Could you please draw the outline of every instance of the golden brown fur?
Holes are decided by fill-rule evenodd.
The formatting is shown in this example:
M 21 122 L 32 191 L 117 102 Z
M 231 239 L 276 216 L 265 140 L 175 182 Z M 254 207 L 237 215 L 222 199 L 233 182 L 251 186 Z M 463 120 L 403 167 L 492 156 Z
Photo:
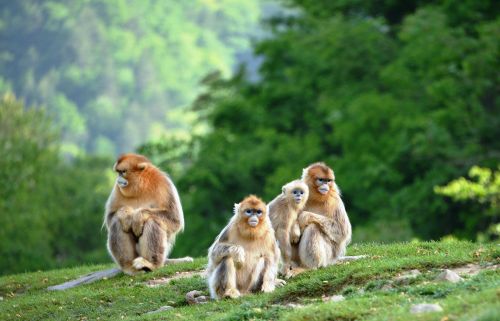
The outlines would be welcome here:
M 240 204 L 235 204 L 234 215 L 228 224 L 218 236 L 208 252 L 209 261 L 207 270 L 209 287 L 212 298 L 216 299 L 227 297 L 235 298 L 250 292 L 269 292 L 274 290 L 277 280 L 277 268 L 280 254 L 269 218 L 268 218 L 266 204 L 259 198 L 250 194 Z M 257 210 L 261 212 L 260 216 L 257 215 Z M 246 211 L 253 214 L 247 216 Z
M 303 213 L 299 215 L 298 221 L 302 232 L 302 236 L 299 246 L 299 257 L 302 266 L 308 268 L 316 268 L 335 263 L 338 258 L 345 255 L 347 245 L 351 242 L 351 225 L 344 206 L 340 196 L 340 191 L 335 182 L 334 172 L 325 163 L 315 163 L 304 169 L 302 179 L 309 186 L 309 197 L 304 209 Z
M 278 195 L 274 200 L 269 203 L 269 214 L 276 236 L 280 248 L 282 263 L 280 273 L 286 277 L 290 277 L 292 268 L 297 265 L 296 262 L 292 262 L 292 256 L 297 250 L 300 237 L 300 229 L 297 220 L 298 216 L 302 211 L 308 198 L 309 192 L 308 186 L 300 180 L 295 180 L 288 183 L 282 187 L 282 194 Z
M 142 270 L 152 270 L 162 266 L 174 243 L 176 234 L 184 229 L 184 221 L 182 208 L 176 188 L 168 176 L 157 168 L 145 156 L 134 154 L 125 154 L 119 157 L 113 168 L 118 174 L 118 178 L 106 203 L 105 216 L 105 224 L 108 230 L 108 249 L 113 258 L 125 273 L 132 274 Z

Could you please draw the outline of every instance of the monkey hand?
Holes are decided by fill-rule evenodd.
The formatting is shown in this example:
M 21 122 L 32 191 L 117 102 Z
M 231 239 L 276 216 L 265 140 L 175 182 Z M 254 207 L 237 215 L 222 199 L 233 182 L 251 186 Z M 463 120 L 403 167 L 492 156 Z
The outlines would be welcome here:
M 274 281 L 272 282 L 264 282 L 262 285 L 262 289 L 261 287 L 262 292 L 266 292 L 266 293 L 274 291 L 275 287 L 275 283 Z
M 292 244 L 296 244 L 299 243 L 301 232 L 299 224 L 296 222 L 292 227 L 291 231 L 290 232 L 290 241 Z
M 275 286 L 277 287 L 281 287 L 285 286 L 287 282 L 285 280 L 277 278 L 275 282 Z
M 133 207 L 128 206 L 126 206 L 121 208 L 117 211 L 116 216 L 117 217 L 124 232 L 129 232 L 131 228 L 132 224 L 132 218 L 134 211 Z
M 236 245 L 231 248 L 231 255 L 237 268 L 240 268 L 243 264 L 245 260 L 245 252 L 243 248 L 243 247 Z
M 309 224 L 309 215 L 306 213 L 304 212 L 299 215 L 297 220 L 299 227 L 300 232 L 304 232 L 303 231 Z
M 133 232 L 136 237 L 140 237 L 142 235 L 145 222 L 149 219 L 150 215 L 149 211 L 146 209 L 139 209 L 133 214 L 131 227 Z

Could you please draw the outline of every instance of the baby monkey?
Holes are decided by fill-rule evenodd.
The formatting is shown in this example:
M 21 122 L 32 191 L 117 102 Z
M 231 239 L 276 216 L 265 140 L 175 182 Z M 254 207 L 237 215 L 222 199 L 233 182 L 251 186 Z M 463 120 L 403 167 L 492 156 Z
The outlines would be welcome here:
M 296 262 L 293 262 L 294 252 L 297 252 L 301 232 L 297 220 L 298 216 L 302 211 L 308 199 L 309 191 L 307 184 L 300 180 L 295 180 L 288 183 L 282 187 L 282 194 L 278 195 L 274 200 L 269 203 L 270 218 L 276 235 L 281 253 L 282 265 L 279 272 L 287 278 L 292 277 L 292 268 L 297 265 Z
M 210 248 L 208 253 L 209 261 L 207 271 L 208 284 L 212 298 L 216 299 L 228 297 L 233 298 L 239 297 L 243 294 L 255 292 L 271 292 L 281 280 L 277 280 L 277 271 L 280 254 L 268 215 L 266 205 L 260 198 L 250 195 L 239 204 L 235 204 L 234 215 Z

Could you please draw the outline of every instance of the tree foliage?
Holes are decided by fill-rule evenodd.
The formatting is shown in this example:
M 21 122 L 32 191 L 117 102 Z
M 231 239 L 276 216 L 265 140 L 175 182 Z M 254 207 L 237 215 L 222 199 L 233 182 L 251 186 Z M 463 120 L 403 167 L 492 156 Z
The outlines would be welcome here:
M 107 260 L 105 248 L 105 232 L 99 230 L 102 223 L 103 207 L 110 183 L 109 179 L 104 175 L 104 168 L 109 167 L 110 160 L 99 159 L 94 157 L 80 158 L 71 164 L 61 161 L 59 157 L 59 136 L 46 112 L 36 108 L 27 108 L 11 94 L 7 94 L 0 101 L 0 194 L 0 254 L 0 274 L 73 265 L 79 262 L 102 262 Z
M 461 177 L 450 182 L 444 186 L 436 186 L 434 189 L 437 194 L 443 195 L 451 198 L 456 201 L 462 202 L 469 201 L 479 202 L 482 206 L 481 213 L 490 217 L 490 224 L 487 230 L 483 233 L 478 233 L 478 239 L 482 241 L 486 240 L 491 237 L 496 237 L 500 236 L 500 224 L 498 223 L 500 218 L 500 168 L 494 171 L 488 168 L 484 168 L 477 166 L 473 166 L 468 173 L 469 178 Z
M 63 153 L 77 155 L 85 151 L 114 156 L 119 152 L 130 151 L 141 143 L 175 131 L 184 132 L 189 122 L 189 116 L 176 112 L 197 96 L 199 80 L 207 73 L 215 69 L 229 75 L 238 57 L 248 51 L 250 37 L 255 31 L 260 11 L 259 2 L 226 0 L 206 1 L 120 0 L 64 1 L 60 0 L 30 1 L 5 1 L 0 5 L 1 35 L 3 41 L 0 47 L 0 90 L 10 89 L 31 104 L 44 105 L 62 129 Z
M 267 202 L 279 193 L 281 185 L 300 176 L 302 168 L 315 161 L 325 161 L 333 167 L 355 229 L 354 240 L 401 240 L 414 238 L 433 239 L 450 234 L 473 239 L 489 220 L 471 205 L 456 204 L 435 196 L 433 188 L 461 175 L 472 165 L 497 166 L 500 153 L 500 125 L 498 97 L 498 58 L 500 20 L 490 12 L 494 2 L 484 2 L 479 6 L 457 1 L 412 1 L 403 11 L 398 3 L 388 0 L 377 6 L 361 1 L 288 1 L 292 14 L 274 17 L 268 22 L 272 36 L 255 44 L 255 53 L 263 58 L 258 82 L 249 80 L 244 71 L 228 80 L 214 79 L 195 105 L 212 128 L 211 133 L 198 139 L 199 150 L 195 160 L 179 180 L 188 218 L 187 235 L 199 235 L 196 239 L 187 236 L 178 243 L 182 254 L 198 249 L 201 255 L 231 214 L 232 204 L 250 193 L 261 194 Z M 462 19 L 465 12 L 471 19 Z
M 108 260 L 105 248 L 105 231 L 101 229 L 103 205 L 112 185 L 111 167 L 114 160 L 82 155 L 82 148 L 92 152 L 125 150 L 147 140 L 138 150 L 170 174 L 181 194 L 187 229 L 177 240 L 173 255 L 206 255 L 206 250 L 232 213 L 233 204 L 252 192 L 270 202 L 285 183 L 300 176 L 303 168 L 314 161 L 324 161 L 333 167 L 354 227 L 353 241 L 400 241 L 414 238 L 436 239 L 446 235 L 472 239 L 497 221 L 498 208 L 475 202 L 458 202 L 436 195 L 434 188 L 462 176 L 475 164 L 482 168 L 479 181 L 460 180 L 460 189 L 454 190 L 455 183 L 437 191 L 457 196 L 470 187 L 484 201 L 497 198 L 483 178 L 488 168 L 497 168 L 500 159 L 499 56 L 500 19 L 494 1 L 423 0 L 405 1 L 285 0 L 285 8 L 268 19 L 266 37 L 253 44 L 254 54 L 262 62 L 256 76 L 252 66 L 244 65 L 231 77 L 226 77 L 235 53 L 241 53 L 256 16 L 256 3 L 230 0 L 183 2 L 161 1 L 48 1 L 7 2 L 1 5 L 0 91 L 12 89 L 27 101 L 46 104 L 46 112 L 36 108 L 27 108 L 9 95 L 2 100 L 0 111 L 0 240 L 0 273 Z M 68 161 L 60 157 L 60 151 L 80 156 Z M 204 90 L 199 92 L 197 81 L 203 77 Z M 175 130 L 192 123 L 190 131 Z M 61 127 L 61 136 L 54 128 Z

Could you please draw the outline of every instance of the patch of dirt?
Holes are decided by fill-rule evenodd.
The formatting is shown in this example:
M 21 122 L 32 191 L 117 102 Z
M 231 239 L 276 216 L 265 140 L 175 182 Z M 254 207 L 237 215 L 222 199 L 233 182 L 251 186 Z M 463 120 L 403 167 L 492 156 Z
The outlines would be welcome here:
M 162 286 L 168 284 L 173 280 L 193 277 L 198 275 L 203 277 L 204 276 L 206 271 L 204 270 L 200 270 L 202 271 L 187 271 L 177 272 L 173 275 L 168 277 L 164 277 L 156 279 L 152 279 L 145 282 L 146 286 L 151 287 L 155 287 Z

